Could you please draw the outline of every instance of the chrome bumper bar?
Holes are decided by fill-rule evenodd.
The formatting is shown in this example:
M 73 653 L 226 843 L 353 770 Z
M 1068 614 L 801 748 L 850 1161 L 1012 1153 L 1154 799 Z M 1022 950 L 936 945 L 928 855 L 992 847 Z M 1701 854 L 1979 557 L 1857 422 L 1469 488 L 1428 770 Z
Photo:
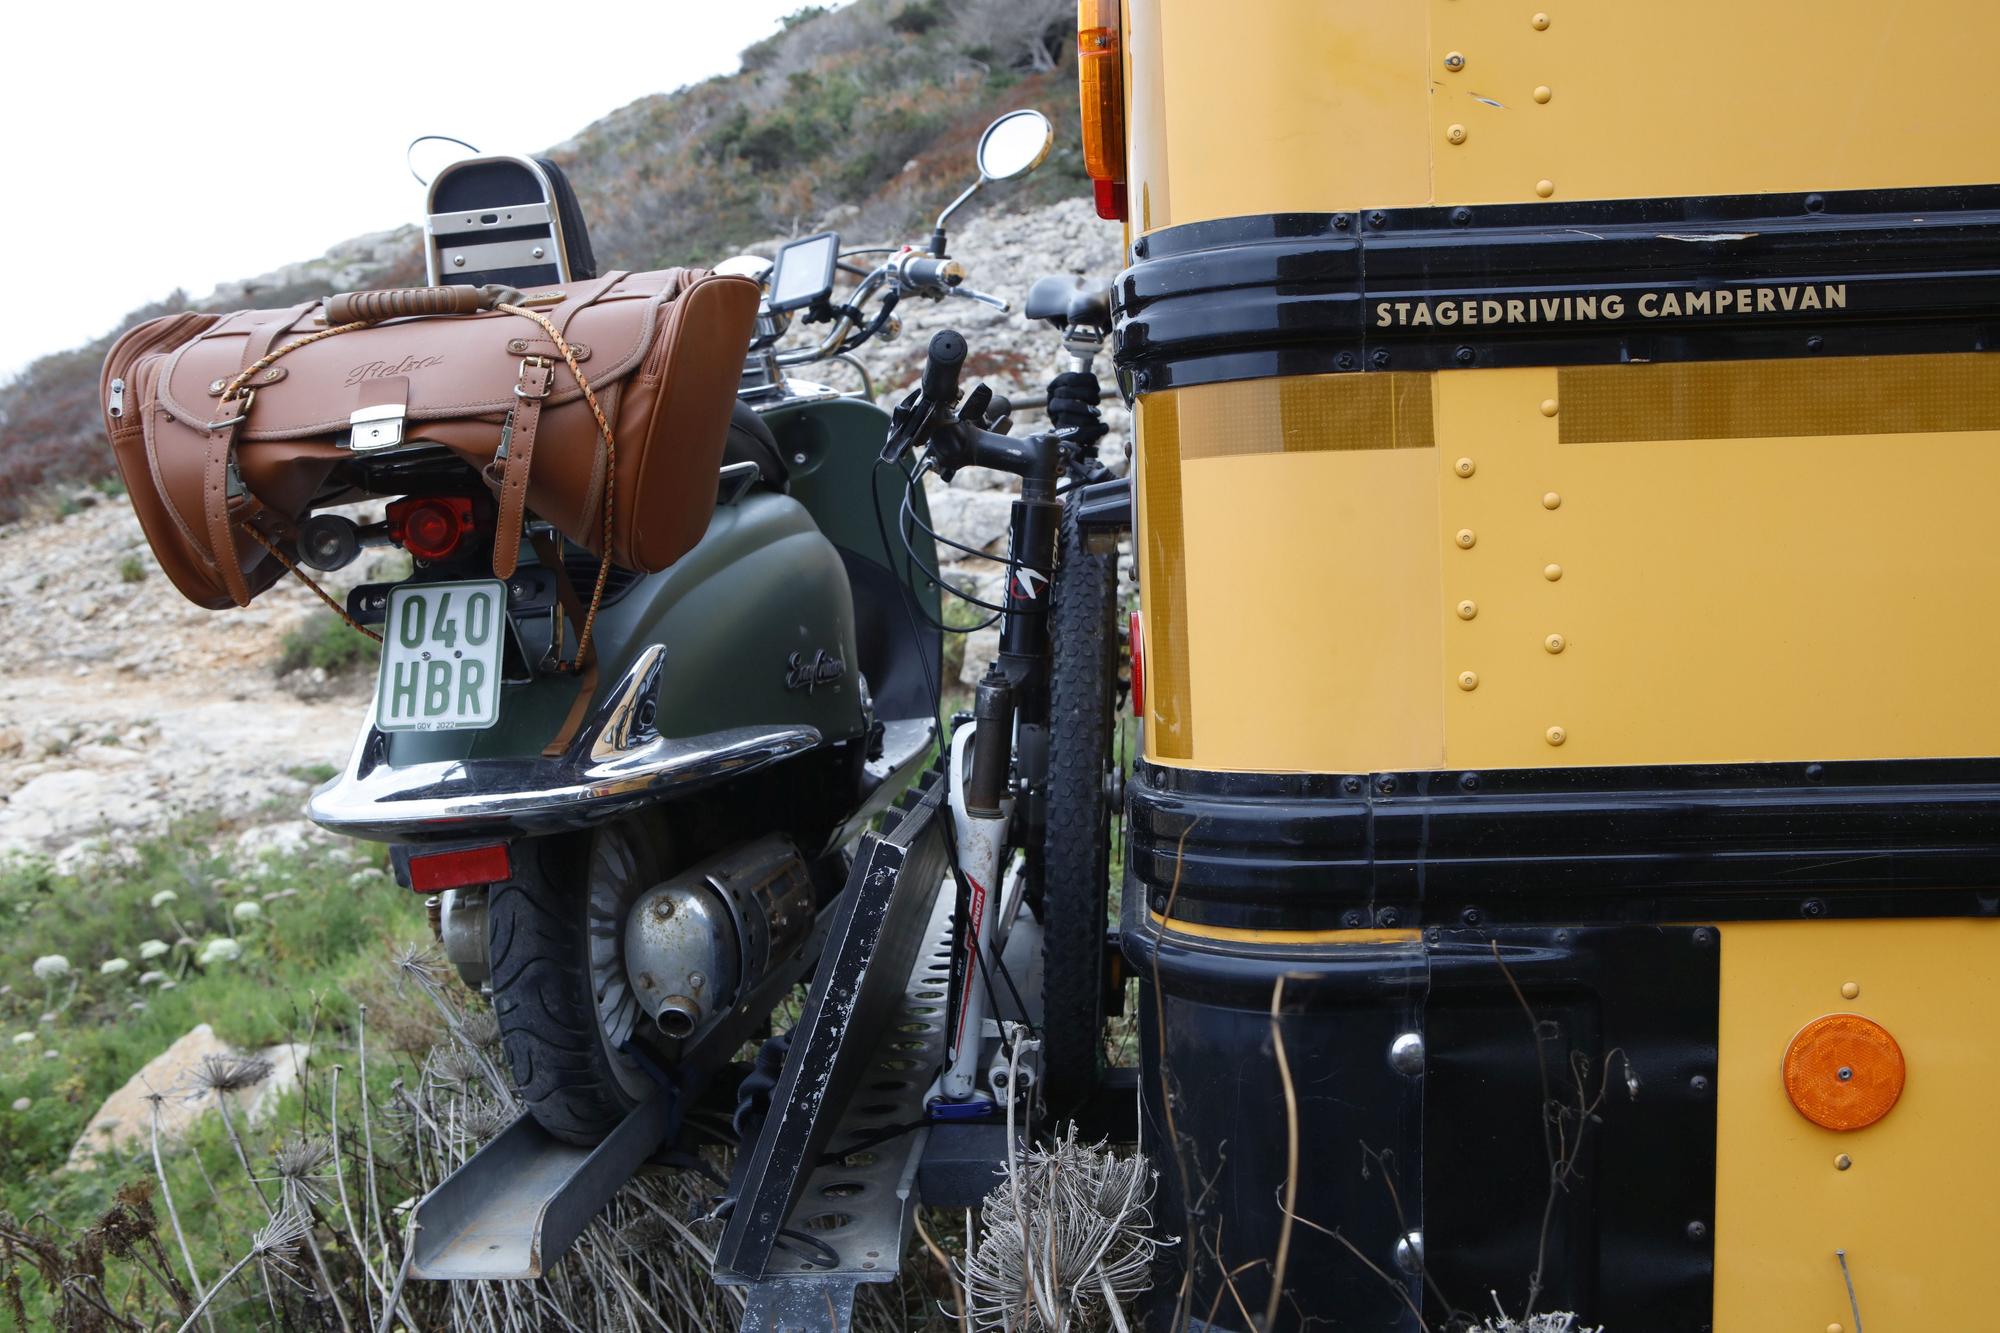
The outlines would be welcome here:
M 641 655 L 562 755 L 440 761 L 393 769 L 387 762 L 387 736 L 375 726 L 373 708 L 343 772 L 311 796 L 306 813 L 319 826 L 347 836 L 387 842 L 456 838 L 488 831 L 534 833 L 587 826 L 656 800 L 732 778 L 820 746 L 823 736 L 815 726 L 740 727 L 683 738 L 660 737 L 649 728 L 666 650 L 655 644 Z

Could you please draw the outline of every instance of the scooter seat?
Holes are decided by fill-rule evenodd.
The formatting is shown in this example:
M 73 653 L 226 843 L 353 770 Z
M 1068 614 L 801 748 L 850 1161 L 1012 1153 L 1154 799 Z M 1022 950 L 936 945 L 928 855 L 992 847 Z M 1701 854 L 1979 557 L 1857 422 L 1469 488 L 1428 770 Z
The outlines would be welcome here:
M 758 466 L 760 482 L 783 494 L 789 490 L 789 473 L 775 437 L 759 415 L 747 404 L 739 400 L 734 405 L 724 448 L 724 465 L 751 462 Z

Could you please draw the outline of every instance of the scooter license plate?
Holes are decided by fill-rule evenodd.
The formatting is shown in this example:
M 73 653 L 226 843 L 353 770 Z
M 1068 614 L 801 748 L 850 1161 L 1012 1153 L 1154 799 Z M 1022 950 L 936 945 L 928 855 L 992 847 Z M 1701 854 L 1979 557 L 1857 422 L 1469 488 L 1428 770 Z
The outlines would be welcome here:
M 484 729 L 498 721 L 501 678 L 500 663 L 506 612 L 505 584 L 497 580 L 401 585 L 391 591 L 385 615 L 375 725 L 384 732 Z

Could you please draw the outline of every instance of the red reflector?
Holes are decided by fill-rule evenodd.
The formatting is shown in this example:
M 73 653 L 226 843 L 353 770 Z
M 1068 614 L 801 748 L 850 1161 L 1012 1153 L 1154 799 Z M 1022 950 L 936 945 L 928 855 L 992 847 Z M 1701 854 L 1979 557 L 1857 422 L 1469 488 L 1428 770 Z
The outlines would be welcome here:
M 503 882 L 511 877 L 511 866 L 507 844 L 497 843 L 487 846 L 414 856 L 409 861 L 410 884 L 413 891 L 426 894 L 454 888 Z
M 387 517 L 391 537 L 417 558 L 427 561 L 443 560 L 455 553 L 473 527 L 472 500 L 462 497 L 431 497 L 400 500 L 388 506 Z
M 1127 192 L 1125 183 L 1101 179 L 1093 180 L 1096 210 L 1099 217 L 1106 220 L 1126 221 L 1127 217 Z
M 1143 720 L 1145 714 L 1144 654 L 1141 612 L 1133 611 L 1129 617 L 1129 641 L 1132 713 Z

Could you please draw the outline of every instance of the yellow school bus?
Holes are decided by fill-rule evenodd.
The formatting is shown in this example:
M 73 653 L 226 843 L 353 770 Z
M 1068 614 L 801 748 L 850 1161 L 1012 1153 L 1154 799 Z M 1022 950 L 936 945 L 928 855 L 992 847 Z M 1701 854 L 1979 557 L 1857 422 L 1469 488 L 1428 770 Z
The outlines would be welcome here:
M 1083 0 L 1079 28 L 1086 149 L 1101 212 L 1127 223 L 1128 265 L 1117 283 L 1119 377 L 1134 405 L 1144 756 L 1129 784 L 1122 948 L 1141 989 L 1143 1135 L 1161 1173 L 1161 1226 L 1177 1235 L 1151 1299 L 1150 1328 L 1440 1329 L 1468 1317 L 1568 1309 L 1616 1333 L 2000 1328 L 1990 1254 L 2000 1240 L 2000 1159 L 1989 1143 L 2000 1065 L 1991 1016 L 2000 975 L 2000 539 L 2000 134 L 1985 56 L 2000 47 L 2000 8 L 1967 0 L 1785 4 L 1587 0 Z

